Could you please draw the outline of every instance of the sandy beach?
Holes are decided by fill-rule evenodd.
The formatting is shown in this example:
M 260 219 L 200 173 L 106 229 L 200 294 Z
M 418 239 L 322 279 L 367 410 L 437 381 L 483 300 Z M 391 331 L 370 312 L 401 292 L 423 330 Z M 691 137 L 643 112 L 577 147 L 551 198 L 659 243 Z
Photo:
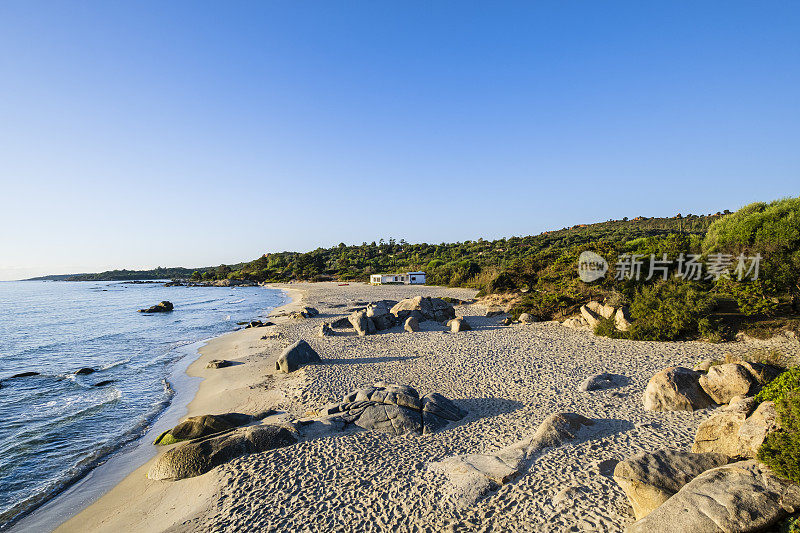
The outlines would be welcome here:
M 409 333 L 398 327 L 360 338 L 347 329 L 332 337 L 316 337 L 321 323 L 347 316 L 347 309 L 362 302 L 418 296 L 447 296 L 463 300 L 474 298 L 474 290 L 421 286 L 372 286 L 361 284 L 314 283 L 275 286 L 287 290 L 293 301 L 272 313 L 279 316 L 307 304 L 320 310 L 319 316 L 307 319 L 275 318 L 276 326 L 241 330 L 216 338 L 203 347 L 187 373 L 204 378 L 187 416 L 233 412 L 252 414 L 275 408 L 282 420 L 295 419 L 376 380 L 413 386 L 422 394 L 440 392 L 469 413 L 463 420 L 432 434 L 395 436 L 366 431 L 329 435 L 267 452 L 242 456 L 197 477 L 172 482 L 147 480 L 146 475 L 155 458 L 137 470 L 99 500 L 60 527 L 61 532 L 114 531 L 393 530 L 621 531 L 634 518 L 624 493 L 611 477 L 616 462 L 635 453 L 667 447 L 689 450 L 698 425 L 710 412 L 647 412 L 642 407 L 642 393 L 651 376 L 668 365 L 692 366 L 701 360 L 753 349 L 752 343 L 642 342 L 609 339 L 566 328 L 555 322 L 501 325 L 502 316 L 487 317 L 483 304 L 457 305 L 456 310 L 474 329 L 452 334 L 441 323 L 421 322 L 421 332 Z M 575 412 L 597 421 L 593 430 L 573 442 L 541 452 L 524 475 L 468 508 L 459 508 L 448 498 L 444 477 L 429 470 L 428 464 L 456 454 L 493 452 L 529 436 L 548 415 L 559 412 Z M 283 348 L 302 338 L 322 356 L 323 364 L 306 366 L 290 374 L 275 373 L 275 361 Z M 629 381 L 619 388 L 581 393 L 577 386 L 588 376 L 604 372 L 625 375 Z M 225 359 L 237 363 L 221 370 L 205 368 L 210 359 Z

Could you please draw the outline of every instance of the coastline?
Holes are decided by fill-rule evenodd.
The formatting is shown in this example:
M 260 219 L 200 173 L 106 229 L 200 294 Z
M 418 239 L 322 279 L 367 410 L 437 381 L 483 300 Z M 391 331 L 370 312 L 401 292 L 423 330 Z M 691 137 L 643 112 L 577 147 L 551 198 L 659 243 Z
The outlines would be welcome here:
M 58 529 L 77 515 L 88 509 L 146 466 L 165 450 L 152 449 L 151 443 L 158 434 L 170 428 L 188 416 L 193 416 L 193 405 L 200 396 L 199 392 L 206 376 L 205 364 L 215 356 L 203 357 L 209 353 L 217 353 L 213 346 L 221 339 L 243 333 L 259 332 L 261 328 L 250 328 L 230 331 L 180 347 L 186 353 L 167 378 L 175 392 L 168 407 L 157 416 L 152 425 L 142 436 L 114 451 L 100 464 L 76 482 L 70 485 L 34 510 L 13 523 L 7 530 L 11 533 L 22 531 L 50 531 Z M 270 314 L 285 308 L 291 308 L 300 297 L 299 293 L 292 296 L 292 290 L 280 289 L 289 300 L 282 305 L 271 309 Z M 204 408 L 201 402 L 197 408 Z M 76 528 L 85 531 L 83 527 Z
M 614 464 L 624 457 L 665 447 L 690 448 L 696 429 L 708 411 L 661 413 L 643 411 L 640 396 L 651 376 L 665 367 L 693 365 L 701 358 L 721 358 L 725 352 L 744 353 L 753 343 L 644 342 L 605 338 L 567 328 L 555 322 L 503 325 L 499 316 L 487 316 L 485 304 L 463 302 L 475 297 L 475 290 L 425 286 L 372 286 L 361 284 L 320 283 L 271 287 L 290 291 L 291 302 L 272 311 L 273 316 L 307 305 L 320 309 L 317 318 L 295 319 L 269 317 L 277 326 L 236 331 L 210 340 L 186 373 L 203 379 L 186 416 L 236 411 L 250 414 L 272 408 L 281 411 L 265 423 L 301 416 L 359 387 L 378 381 L 412 385 L 422 394 L 436 392 L 453 399 L 470 414 L 459 423 L 428 435 L 393 437 L 366 431 L 306 439 L 288 447 L 238 457 L 200 476 L 174 481 L 152 481 L 145 476 L 156 457 L 137 469 L 91 505 L 62 524 L 56 531 L 169 532 L 325 529 L 351 528 L 452 530 L 490 528 L 501 530 L 568 530 L 580 521 L 590 530 L 620 531 L 633 520 L 624 493 L 611 478 Z M 532 433 L 544 418 L 556 412 L 577 412 L 597 421 L 596 428 L 567 445 L 542 453 L 528 473 L 467 509 L 450 506 L 439 478 L 428 473 L 426 464 L 457 454 L 490 452 L 508 446 Z M 449 296 L 457 299 L 456 314 L 466 317 L 473 330 L 453 334 L 442 324 L 426 320 L 418 333 L 407 333 L 399 327 L 363 337 L 341 330 L 334 337 L 317 337 L 321 323 L 346 315 L 364 302 L 418 296 Z M 273 362 L 284 346 L 303 338 L 323 357 L 323 364 L 305 366 L 291 374 L 276 374 Z M 577 387 L 588 375 L 609 371 L 628 377 L 627 385 L 587 394 Z M 215 358 L 244 363 L 220 369 L 205 369 L 207 361 Z M 560 491 L 575 486 L 583 496 L 565 505 Z

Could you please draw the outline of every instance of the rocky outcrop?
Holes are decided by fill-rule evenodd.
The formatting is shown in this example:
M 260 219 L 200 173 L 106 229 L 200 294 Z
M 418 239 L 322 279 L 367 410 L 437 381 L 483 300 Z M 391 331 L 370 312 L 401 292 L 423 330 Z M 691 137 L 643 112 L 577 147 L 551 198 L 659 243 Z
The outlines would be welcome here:
M 290 312 L 288 315 L 290 318 L 297 319 L 313 318 L 319 314 L 319 312 L 316 308 L 305 306 L 296 311 Z
M 213 369 L 217 369 L 224 368 L 228 367 L 232 365 L 232 361 L 224 360 L 214 359 L 207 362 L 206 368 Z
M 650 379 L 643 395 L 643 402 L 645 410 L 654 411 L 692 411 L 705 408 L 713 404 L 712 400 L 699 385 L 699 379 L 702 374 L 683 367 L 670 367 L 659 372 Z
M 616 310 L 613 306 L 600 303 L 596 301 L 591 301 L 585 306 L 596 315 L 601 317 L 605 319 L 610 319 L 615 316 Z
M 427 320 L 432 320 L 440 322 L 445 322 L 456 317 L 454 307 L 440 298 L 435 298 L 419 296 L 402 300 L 393 306 L 390 311 L 399 321 L 404 321 L 408 316 L 413 316 L 420 322 Z
M 331 327 L 338 329 L 347 329 L 354 328 L 348 317 L 343 317 L 338 319 L 331 322 Z
M 601 373 L 588 377 L 579 385 L 578 390 L 581 392 L 586 392 L 613 388 L 622 386 L 628 383 L 629 379 L 625 376 L 616 374 L 606 373 Z
M 421 398 L 416 390 L 409 386 L 377 382 L 372 386 L 354 391 L 344 396 L 341 402 L 325 405 L 314 419 L 304 421 L 305 423 L 318 422 L 343 429 L 352 425 L 368 430 L 374 430 L 395 435 L 403 435 L 409 433 L 429 433 L 439 430 L 451 422 L 460 420 L 467 414 L 452 401 L 437 393 L 427 395 Z
M 169 312 L 173 311 L 174 307 L 172 303 L 168 301 L 163 301 L 157 304 L 146 309 L 141 309 L 137 312 L 144 313 L 156 313 Z
M 564 326 L 580 330 L 593 330 L 599 325 L 602 320 L 613 320 L 616 329 L 620 331 L 628 331 L 631 326 L 631 319 L 628 308 L 624 306 L 616 308 L 608 304 L 604 304 L 597 301 L 591 301 L 579 308 L 580 316 L 567 319 L 562 322 Z
M 447 322 L 447 325 L 452 333 L 456 333 L 464 331 L 468 331 L 472 329 L 468 322 L 462 317 L 457 317 Z
M 600 322 L 601 316 L 591 310 L 588 306 L 585 305 L 580 308 L 580 312 L 581 316 L 592 330 L 594 330 Z
M 191 417 L 188 418 L 171 429 L 162 433 L 154 442 L 155 445 L 167 445 L 186 440 L 196 439 L 223 432 L 249 423 L 254 420 L 254 416 L 238 413 L 228 413 L 217 415 L 206 415 Z
M 751 393 L 756 382 L 745 367 L 741 365 L 732 363 L 711 366 L 708 370 L 706 374 L 699 377 L 699 384 L 708 395 L 718 404 L 725 404 L 729 403 L 731 399 L 737 396 L 745 396 Z
M 707 470 L 683 486 L 677 493 L 652 512 L 626 529 L 627 533 L 674 533 L 678 532 L 709 533 L 737 532 L 742 533 L 763 531 L 800 507 L 800 492 L 798 486 L 774 476 L 767 467 L 754 460 L 746 460 Z
M 446 492 L 454 505 L 460 508 L 471 506 L 479 499 L 523 474 L 527 469 L 530 460 L 535 454 L 548 447 L 556 447 L 574 439 L 582 428 L 593 425 L 593 421 L 575 413 L 558 413 L 549 416 L 543 421 L 532 436 L 509 446 L 493 454 L 470 454 L 454 456 L 428 465 L 429 470 L 445 475 L 447 479 Z
M 405 321 L 404 326 L 404 330 L 408 332 L 416 332 L 420 331 L 419 323 L 415 317 L 409 316 Z
M 299 340 L 285 349 L 281 354 L 276 362 L 276 369 L 287 373 L 292 372 L 300 368 L 300 366 L 307 364 L 312 364 L 322 362 L 320 357 L 305 340 Z
M 774 402 L 764 402 L 757 406 L 754 398 L 736 398 L 727 406 L 721 408 L 700 424 L 698 428 L 692 450 L 696 452 L 712 452 L 724 454 L 730 457 L 754 458 L 766 435 L 780 428 Z
M 319 331 L 317 337 L 326 337 L 335 336 L 336 334 L 332 328 L 330 323 L 325 322 L 320 325 Z
M 296 443 L 298 439 L 295 431 L 287 427 L 272 425 L 259 425 L 234 430 L 218 435 L 191 441 L 169 450 L 158 458 L 147 474 L 148 479 L 159 480 L 178 480 L 200 475 L 237 457 L 251 453 L 262 452 Z
M 348 320 L 359 336 L 364 336 L 368 334 L 374 334 L 377 330 L 377 329 L 372 319 L 367 316 L 367 310 L 363 310 L 361 311 L 356 311 L 348 316 Z
M 726 464 L 728 460 L 727 455 L 715 453 L 694 453 L 663 449 L 652 453 L 642 453 L 619 462 L 615 467 L 613 477 L 627 495 L 637 519 L 643 518 L 666 501 L 690 481 L 707 470 Z
M 577 317 L 565 319 L 562 323 L 562 325 L 571 329 L 591 331 L 593 329 L 586 320 L 582 317 Z

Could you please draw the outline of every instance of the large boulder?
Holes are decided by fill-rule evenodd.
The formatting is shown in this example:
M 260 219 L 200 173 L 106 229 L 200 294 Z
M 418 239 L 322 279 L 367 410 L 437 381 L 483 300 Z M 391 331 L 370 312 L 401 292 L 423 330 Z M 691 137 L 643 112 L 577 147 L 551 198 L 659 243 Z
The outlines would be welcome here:
M 217 415 L 206 415 L 191 417 L 188 418 L 171 429 L 164 432 L 155 440 L 153 444 L 158 445 L 167 445 L 181 441 L 194 439 L 203 437 L 229 430 L 249 423 L 254 420 L 254 416 L 238 413 L 228 413 Z
M 420 331 L 419 321 L 413 316 L 409 316 L 405 321 L 404 326 L 404 330 L 408 332 L 416 332 Z
M 692 411 L 705 408 L 713 404 L 712 400 L 700 386 L 698 381 L 701 373 L 682 367 L 670 367 L 659 372 L 650 379 L 643 395 L 643 402 L 645 410 L 654 411 Z
M 595 301 L 591 301 L 586 304 L 587 308 L 593 312 L 593 313 L 606 319 L 610 319 L 615 316 L 616 309 L 612 306 L 603 304 L 599 302 Z
M 367 430 L 374 430 L 400 436 L 409 433 L 429 433 L 441 429 L 450 422 L 459 420 L 467 414 L 444 396 L 435 393 L 420 398 L 418 392 L 410 386 L 377 382 L 372 386 L 354 391 L 344 396 L 341 402 L 327 405 L 321 409 L 315 421 L 322 422 L 333 427 L 345 428 L 351 424 Z
M 147 474 L 148 479 L 159 480 L 176 480 L 198 476 L 237 457 L 251 453 L 262 452 L 296 443 L 298 439 L 294 431 L 286 427 L 271 425 L 258 425 L 231 431 L 223 434 L 191 441 L 169 450 L 158 458 Z
M 736 396 L 745 396 L 750 394 L 756 382 L 745 367 L 739 364 L 733 363 L 714 365 L 709 368 L 706 374 L 699 377 L 699 384 L 708 395 L 718 404 L 728 404 L 730 400 Z
M 601 316 L 590 309 L 586 305 L 582 305 L 580 309 L 581 316 L 585 321 L 588 325 L 590 329 L 594 330 L 600 322 L 602 318 Z
M 456 317 L 454 306 L 439 298 L 435 298 L 418 296 L 402 300 L 393 306 L 390 311 L 399 321 L 403 321 L 409 316 L 414 316 L 418 321 L 433 320 L 440 322 L 445 322 Z
M 533 455 L 546 448 L 559 446 L 570 440 L 574 439 L 583 427 L 593 425 L 593 421 L 575 413 L 556 413 L 546 418 L 532 435 L 492 454 L 481 454 L 477 453 L 452 456 L 440 461 L 431 463 L 427 466 L 431 471 L 443 474 L 447 477 L 446 493 L 454 505 L 460 508 L 472 506 L 479 499 L 523 474 Z
M 628 331 L 631 326 L 631 317 L 629 313 L 629 309 L 626 307 L 622 307 L 617 309 L 614 316 L 615 324 L 616 329 L 620 331 Z
M 625 530 L 629 533 L 669 533 L 682 532 L 703 533 L 758 532 L 774 525 L 800 506 L 800 491 L 797 486 L 772 474 L 767 467 L 754 460 L 747 460 L 722 466 L 705 471 L 685 485 L 673 496 L 645 517 L 637 521 Z
M 462 317 L 457 317 L 447 322 L 447 325 L 452 333 L 455 333 L 463 331 L 468 331 L 472 329 L 468 322 Z
M 368 334 L 374 334 L 377 330 L 377 329 L 372 319 L 367 316 L 367 311 L 365 310 L 353 312 L 348 318 L 349 321 L 359 336 L 364 336 Z
M 141 309 L 137 312 L 144 313 L 157 313 L 168 312 L 173 311 L 174 307 L 172 303 L 168 301 L 163 301 L 159 303 L 146 309 Z
M 756 401 L 752 398 L 736 398 L 728 405 L 719 409 L 707 419 L 701 423 L 698 428 L 692 450 L 696 452 L 712 452 L 724 454 L 730 457 L 754 458 L 757 453 L 767 434 L 780 428 L 773 402 L 762 402 L 756 409 Z
M 288 373 L 299 369 L 301 365 L 308 364 L 312 364 L 321 362 L 321 358 L 305 340 L 298 340 L 283 351 L 276 362 L 276 369 Z
M 726 464 L 728 460 L 727 455 L 715 453 L 693 453 L 674 450 L 663 449 L 652 453 L 642 453 L 619 462 L 615 467 L 613 477 L 627 495 L 637 519 L 643 518 L 666 501 L 686 484 L 704 471 Z
M 331 327 L 338 329 L 347 329 L 354 328 L 348 317 L 343 317 L 338 319 L 331 322 Z
M 389 309 L 384 302 L 370 303 L 366 309 L 366 316 L 372 320 L 377 330 L 385 330 L 394 326 L 396 322 L 396 317 L 390 313 Z

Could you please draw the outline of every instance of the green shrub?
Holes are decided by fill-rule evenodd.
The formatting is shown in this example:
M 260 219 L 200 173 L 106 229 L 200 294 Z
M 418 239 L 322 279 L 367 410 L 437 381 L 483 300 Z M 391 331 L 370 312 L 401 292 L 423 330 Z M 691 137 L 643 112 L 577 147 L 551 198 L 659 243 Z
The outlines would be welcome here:
M 778 475 L 794 482 L 800 482 L 800 389 L 796 387 L 780 398 L 775 403 L 780 423 L 781 429 L 768 434 L 758 452 L 758 459 L 768 466 Z
M 762 388 L 755 398 L 757 402 L 770 401 L 777 402 L 785 398 L 792 393 L 796 392 L 800 393 L 800 367 L 793 367 L 783 372 L 773 380 Z
M 616 327 L 614 317 L 610 318 L 601 318 L 595 327 L 593 332 L 597 335 L 612 338 L 626 338 L 627 336 L 625 332 L 619 331 Z
M 800 514 L 796 514 L 790 516 L 785 519 L 780 523 L 779 532 L 782 533 L 800 533 Z
M 697 332 L 699 321 L 712 311 L 716 303 L 714 297 L 696 287 L 693 283 L 674 279 L 666 281 L 661 280 L 653 285 L 642 288 L 635 294 L 631 308 L 631 315 L 634 320 L 628 334 L 630 339 L 664 341 L 673 340 Z
M 712 317 L 705 317 L 698 320 L 698 332 L 703 339 L 709 342 L 716 343 L 720 343 L 730 339 L 733 335 L 732 330 L 720 319 Z

